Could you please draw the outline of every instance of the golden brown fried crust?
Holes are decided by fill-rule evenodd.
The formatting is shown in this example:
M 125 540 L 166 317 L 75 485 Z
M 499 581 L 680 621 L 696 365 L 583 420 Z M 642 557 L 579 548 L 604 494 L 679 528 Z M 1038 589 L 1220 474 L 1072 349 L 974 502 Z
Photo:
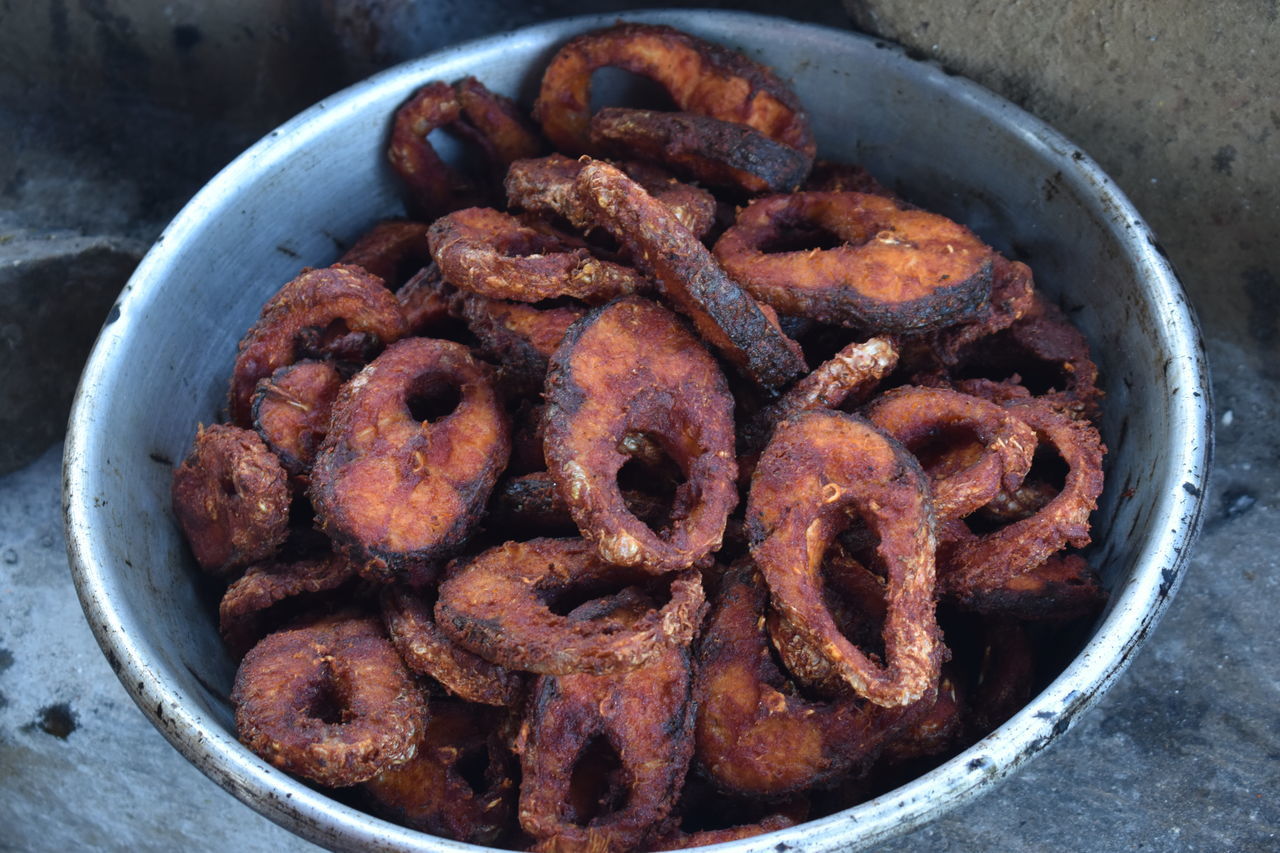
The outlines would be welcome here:
M 604 108 L 591 117 L 590 134 L 593 147 L 623 156 L 655 161 L 705 185 L 735 189 L 749 193 L 784 192 L 796 189 L 808 174 L 812 159 L 797 149 L 775 141 L 749 126 L 697 114 L 616 108 Z
M 1108 597 L 1098 575 L 1083 557 L 1076 554 L 1054 554 L 1038 566 L 1001 582 L 988 583 L 982 575 L 951 598 L 961 608 L 988 615 L 1031 621 L 1051 619 L 1071 619 L 1099 612 Z
M 978 316 L 991 293 L 991 250 L 968 229 L 934 213 L 904 208 L 884 197 L 854 192 L 805 192 L 757 199 L 739 213 L 736 223 L 719 238 L 713 252 L 728 274 L 758 298 L 785 314 L 806 316 L 820 321 L 893 332 L 922 331 L 950 325 Z M 832 234 L 844 244 L 834 248 L 771 252 L 771 246 L 784 244 L 798 231 L 814 230 Z
M 213 425 L 199 428 L 191 453 L 174 471 L 171 492 L 172 508 L 201 569 L 222 576 L 250 563 L 269 558 L 287 538 L 290 499 L 286 471 L 256 433 L 231 426 Z
M 716 362 L 674 314 L 647 300 L 632 296 L 603 307 L 575 325 L 551 360 L 546 387 L 546 431 L 544 447 L 548 468 L 585 539 L 592 541 L 604 560 L 657 573 L 687 568 L 700 563 L 720 547 L 727 517 L 737 503 L 732 397 Z M 671 524 L 658 533 L 637 518 L 627 506 L 616 478 L 632 450 L 630 439 L 641 437 L 656 442 L 677 465 L 686 480 L 676 490 Z
M 606 672 L 637 666 L 672 645 L 688 645 L 698 628 L 705 603 L 699 572 L 691 570 L 670 575 L 668 603 L 648 610 L 633 625 L 623 626 L 611 619 L 577 620 L 558 614 L 551 608 L 559 599 L 592 592 L 601 588 L 658 583 L 638 572 L 601 561 L 590 544 L 580 539 L 536 539 L 526 542 L 512 542 L 486 551 L 456 568 L 441 585 L 436 610 L 437 623 L 457 644 L 507 668 L 541 673 Z
M 375 812 L 401 825 L 446 838 L 481 845 L 497 846 L 502 840 L 514 814 L 516 796 L 515 757 L 497 734 L 502 722 L 491 709 L 452 700 L 431 699 L 426 723 L 414 756 L 409 761 L 381 773 L 364 783 L 361 790 Z M 465 761 L 484 757 L 483 790 L 476 790 L 460 770 Z
M 355 576 L 355 568 L 346 558 L 334 553 L 323 557 L 286 563 L 272 562 L 251 566 L 244 575 L 230 585 L 222 597 L 219 608 L 219 631 L 233 657 L 240 658 L 265 635 L 278 626 L 278 621 L 273 624 L 267 619 L 268 611 L 281 602 L 335 590 Z
M 413 337 L 392 346 L 343 388 L 333 410 L 330 428 L 313 468 L 310 495 L 322 528 L 360 564 L 363 575 L 386 581 L 412 565 L 422 568 L 445 557 L 462 544 L 477 521 L 510 452 L 510 427 L 496 393 L 490 369 L 470 356 L 462 344 Z M 460 397 L 455 410 L 432 421 L 417 421 L 410 409 L 420 399 L 430 400 L 454 389 Z
M 874 760 L 885 742 L 914 718 L 912 707 L 884 709 L 849 696 L 832 702 L 814 702 L 801 697 L 772 660 L 764 627 L 767 593 L 760 575 L 749 563 L 732 568 L 724 576 L 696 655 L 694 695 L 698 710 L 695 733 L 696 759 L 703 773 L 722 790 L 753 796 L 779 796 L 832 782 Z
M 1102 460 L 1105 450 L 1096 429 L 1090 424 L 1061 413 L 1048 401 L 1034 399 L 1010 404 L 1005 409 L 1022 420 L 1035 431 L 1038 441 L 1054 449 L 1068 468 L 1062 491 L 1033 516 L 1007 525 L 991 533 L 961 541 L 948 551 L 946 559 L 941 562 L 940 589 L 948 595 L 963 596 L 976 589 L 996 587 L 1042 564 L 1052 555 L 1066 546 L 1083 547 L 1090 542 L 1089 519 L 1103 486 Z
M 615 67 L 650 78 L 665 88 L 679 109 L 750 126 L 771 139 L 790 146 L 812 158 L 816 146 L 805 114 L 796 98 L 771 71 L 736 52 L 662 25 L 621 24 L 579 36 L 566 43 L 555 55 L 544 73 L 534 115 L 557 149 L 572 155 L 592 153 L 589 135 L 591 74 L 600 67 Z
M 575 184 L 580 198 L 592 213 L 593 221 L 613 235 L 630 253 L 637 266 L 658 284 L 663 296 L 674 308 L 692 320 L 700 336 L 751 379 L 767 387 L 778 388 L 808 370 L 798 345 L 780 331 L 776 316 L 767 312 L 725 273 L 702 244 L 661 204 L 621 171 L 599 160 L 584 164 Z
M 236 728 L 243 743 L 274 766 L 334 788 L 360 783 L 413 757 L 425 714 L 422 696 L 375 618 L 348 615 L 269 635 L 246 655 L 238 671 L 231 697 L 236 709 Z
M 519 220 L 514 216 L 487 208 L 467 208 L 442 217 L 433 223 L 429 233 L 432 253 L 445 279 L 456 287 L 491 298 L 529 302 L 566 297 L 597 303 L 646 288 L 645 279 L 634 269 L 597 258 L 581 240 L 547 226 Z
M 913 703 L 936 686 L 942 652 L 934 611 L 935 565 L 935 520 L 927 481 L 917 462 L 900 444 L 859 417 L 840 412 L 813 409 L 779 424 L 753 475 L 747 510 L 753 556 L 763 573 L 780 613 L 834 664 L 855 692 L 880 706 L 895 707 Z M 884 641 L 885 663 L 881 665 L 842 636 L 822 598 L 820 569 L 823 557 L 835 536 L 849 525 L 850 512 L 858 514 L 879 537 L 877 551 L 888 580 Z
M 381 610 L 390 638 L 407 666 L 415 672 L 432 677 L 454 695 L 469 702 L 498 706 L 512 706 L 521 698 L 524 682 L 519 674 L 495 664 L 458 646 L 436 624 L 434 613 L 434 596 L 422 591 L 416 591 L 401 583 L 386 587 L 381 596 Z
M 533 849 L 547 853 L 565 851 L 601 852 L 634 850 L 668 817 L 680 793 L 691 757 L 694 707 L 690 699 L 690 666 L 686 649 L 669 645 L 643 664 L 629 670 L 603 675 L 577 674 L 539 677 L 517 740 L 522 772 L 519 806 L 520 826 L 537 841 Z M 576 815 L 573 793 L 574 771 L 591 741 L 605 739 L 616 754 L 620 768 L 601 781 L 595 793 L 599 814 Z
M 930 479 L 936 516 L 941 522 L 964 517 L 996 498 L 1001 491 L 1017 489 L 1030 468 L 1037 442 L 1035 432 L 1016 415 L 993 403 L 948 389 L 903 386 L 888 391 L 870 403 L 863 412 L 869 421 L 896 439 L 917 456 Z M 975 458 L 956 465 L 947 464 L 946 448 L 929 446 L 938 442 L 959 441 L 972 435 L 982 446 Z M 934 466 L 928 456 L 920 457 L 926 450 L 933 456 L 942 456 L 941 464 Z
M 339 325 L 350 335 L 367 336 L 374 350 L 397 340 L 406 333 L 405 321 L 394 296 L 384 286 L 382 280 L 359 267 L 336 264 L 324 269 L 307 269 L 287 284 L 265 304 L 259 319 L 240 342 L 229 390 L 229 411 L 231 423 L 248 428 L 252 422 L 252 397 L 259 381 L 299 359 L 302 340 L 308 333 L 322 336 L 332 326 Z
M 584 232 L 594 226 L 591 214 L 576 195 L 575 182 L 583 163 L 559 154 L 552 154 L 541 158 L 517 161 L 509 168 L 505 181 L 508 202 L 511 206 L 542 214 L 551 214 L 562 217 Z M 657 199 L 667 206 L 678 221 L 699 239 L 713 226 L 716 216 L 716 199 L 705 190 L 678 181 L 666 171 L 656 166 L 632 162 L 615 164 Z
M 339 263 L 361 267 L 371 274 L 380 277 L 389 290 L 398 291 L 404 283 L 432 261 L 427 238 L 427 224 L 402 220 L 388 220 L 379 223 L 363 235 L 339 258 Z
M 497 363 L 499 384 L 513 395 L 519 397 L 531 396 L 540 392 L 544 383 L 549 359 L 561 342 L 569 327 L 588 313 L 587 306 L 574 304 L 543 308 L 527 303 L 493 299 L 475 294 L 463 294 L 457 301 L 458 309 L 472 334 L 479 340 L 481 354 Z
M 304 478 L 309 474 L 318 447 L 327 431 L 332 407 L 343 381 L 338 371 L 331 363 L 315 361 L 302 361 L 279 369 L 268 378 L 260 381 L 253 396 L 252 409 L 254 428 L 267 446 L 278 458 L 290 475 Z

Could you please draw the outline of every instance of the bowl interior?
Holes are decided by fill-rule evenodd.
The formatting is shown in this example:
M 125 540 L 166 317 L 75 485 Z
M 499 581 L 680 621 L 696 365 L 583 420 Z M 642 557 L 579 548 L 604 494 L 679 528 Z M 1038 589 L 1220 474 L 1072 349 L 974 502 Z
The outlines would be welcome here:
M 267 815 L 323 844 L 343 848 L 366 844 L 433 850 L 459 846 L 404 830 L 346 808 L 265 765 L 236 743 L 228 695 L 235 668 L 217 638 L 215 600 L 192 563 L 168 509 L 171 465 L 187 454 L 197 423 L 219 420 L 236 345 L 269 296 L 303 267 L 328 265 L 369 224 L 403 210 L 383 153 L 391 114 L 413 89 L 426 81 L 475 75 L 492 88 L 530 102 L 546 59 L 569 35 L 613 22 L 605 16 L 552 23 L 454 48 L 385 72 L 323 102 L 271 134 L 213 180 L 170 225 L 129 283 L 88 364 L 71 423 L 66 462 L 69 547 L 83 601 L 97 636 L 139 704 L 174 743 L 208 774 Z M 1139 216 L 1088 158 L 1047 127 L 981 88 L 875 41 L 849 33 L 734 12 L 634 14 L 631 19 L 667 23 L 739 49 L 771 66 L 794 86 L 811 115 L 822 156 L 859 162 L 908 199 L 970 225 L 993 246 L 1032 265 L 1038 285 L 1060 303 L 1091 340 L 1107 396 L 1101 428 L 1106 445 L 1108 485 L 1095 519 L 1093 556 L 1113 594 L 1086 652 L 1031 707 L 967 753 L 889 796 L 795 830 L 735 844 L 738 849 L 766 849 L 782 841 L 816 849 L 861 846 L 908 828 L 999 778 L 1060 734 L 1118 673 L 1173 591 L 1197 525 L 1210 448 L 1207 377 L 1195 326 L 1180 288 Z

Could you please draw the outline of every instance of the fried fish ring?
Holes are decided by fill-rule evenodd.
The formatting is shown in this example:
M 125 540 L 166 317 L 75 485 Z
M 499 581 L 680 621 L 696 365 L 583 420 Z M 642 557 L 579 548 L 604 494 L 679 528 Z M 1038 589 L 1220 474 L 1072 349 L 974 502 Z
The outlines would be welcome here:
M 952 598 L 960 607 L 980 613 L 1029 621 L 1076 618 L 1097 612 L 1105 603 L 1107 596 L 1098 575 L 1084 558 L 1077 554 L 1060 554 L 1051 555 L 1039 566 L 999 582 L 988 582 L 984 575 L 977 578 Z
M 725 271 L 756 297 L 784 314 L 799 315 L 827 322 L 893 332 L 926 331 L 973 318 L 984 309 L 991 292 L 991 250 L 967 228 L 936 214 L 905 208 L 884 197 L 856 192 L 803 192 L 753 200 L 717 242 L 713 252 Z M 841 243 L 833 248 L 785 250 L 785 242 L 796 228 L 834 235 Z
M 199 566 L 206 571 L 222 577 L 242 566 L 270 557 L 287 537 L 290 500 L 286 471 L 256 433 L 232 426 L 214 425 L 198 428 L 192 451 L 174 471 L 171 487 L 172 507 Z
M 941 388 L 903 386 L 886 392 L 868 404 L 863 413 L 870 422 L 899 441 L 920 460 L 930 479 L 936 516 L 940 522 L 965 517 L 994 499 L 1001 491 L 1017 489 L 1030 468 L 1037 443 L 1034 430 L 1014 413 L 980 398 Z M 946 442 L 957 434 L 974 436 L 983 448 L 973 460 L 963 459 L 960 464 L 949 464 L 945 449 L 933 446 L 939 442 Z M 934 465 L 929 453 L 942 455 L 941 464 Z
M 1089 517 L 1103 486 L 1102 460 L 1105 450 L 1095 427 L 1058 411 L 1051 402 L 1033 398 L 1029 401 L 1012 403 L 1005 408 L 1032 428 L 1040 442 L 1055 449 L 1068 468 L 1062 491 L 1034 515 L 1005 526 L 991 533 L 963 541 L 951 548 L 940 573 L 939 587 L 944 593 L 962 597 L 976 589 L 997 586 L 1044 563 L 1050 556 L 1067 545 L 1079 548 L 1090 543 Z
M 541 673 L 608 672 L 637 666 L 672 645 L 687 645 L 697 630 L 705 602 L 699 574 L 695 569 L 669 575 L 669 602 L 651 609 L 626 628 L 611 620 L 573 620 L 555 612 L 558 600 L 607 587 L 659 582 L 627 568 L 610 565 L 599 558 L 590 544 L 580 539 L 537 539 L 526 542 L 510 542 L 482 553 L 456 568 L 441 585 L 436 610 L 437 623 L 457 644 L 507 668 Z
M 701 562 L 721 546 L 726 520 L 737 502 L 733 423 L 733 400 L 718 365 L 674 314 L 647 300 L 633 296 L 602 307 L 574 326 L 552 358 L 546 382 L 546 431 L 544 449 L 548 467 L 584 537 L 593 542 L 603 560 L 656 573 L 684 569 Z M 686 479 L 676 489 L 672 522 L 659 534 L 639 520 L 627 507 L 616 479 L 632 449 L 627 440 L 640 434 L 655 442 L 672 458 Z
M 388 289 L 398 291 L 408 280 L 432 261 L 427 236 L 428 224 L 403 220 L 386 220 L 377 224 L 359 237 L 353 245 L 339 258 L 339 263 L 357 266 L 382 279 Z
M 504 181 L 509 205 L 544 214 L 553 214 L 565 218 L 575 227 L 585 231 L 593 226 L 592 217 L 576 195 L 575 182 L 583 163 L 554 153 L 545 157 L 518 161 L 512 164 Z M 671 210 L 676 219 L 698 238 L 702 238 L 714 224 L 716 216 L 716 200 L 709 192 L 677 180 L 660 167 L 633 162 L 622 162 L 618 167 Z
M 962 359 L 962 354 L 976 341 L 1006 329 L 1034 309 L 1036 297 L 1031 269 L 1022 263 L 1008 260 L 999 254 L 993 254 L 991 295 L 987 305 L 975 319 L 924 334 L 910 344 L 916 349 L 924 346 L 933 360 L 945 368 L 955 367 Z
M 396 111 L 387 155 L 391 165 L 408 191 L 415 213 L 428 221 L 450 211 L 482 203 L 485 199 L 482 190 L 466 177 L 445 163 L 426 138 L 431 132 L 443 127 L 458 125 L 462 116 L 462 108 L 453 87 L 442 81 L 435 81 L 420 88 Z
M 499 384 L 516 397 L 532 396 L 540 392 L 544 384 L 549 359 L 563 339 L 569 327 L 588 313 L 588 307 L 576 304 L 539 307 L 528 303 L 494 299 L 467 292 L 457 300 L 458 309 L 468 328 L 479 341 L 481 354 L 497 362 Z
M 317 449 L 327 431 L 332 407 L 342 384 L 342 377 L 331 363 L 306 360 L 280 368 L 268 378 L 260 381 L 253 397 L 252 410 L 254 427 L 266 445 L 278 458 L 291 476 L 305 478 L 309 475 Z
M 813 159 L 793 147 L 777 142 L 749 126 L 697 114 L 616 108 L 604 108 L 591 117 L 590 136 L 593 146 L 626 156 L 655 161 L 706 185 L 740 190 L 749 193 L 794 191 L 808 174 Z
M 322 336 L 336 328 L 340 334 L 367 336 L 373 348 L 393 343 L 406 333 L 405 321 L 395 297 L 384 286 L 382 280 L 359 267 L 336 264 L 324 269 L 307 269 L 287 284 L 265 304 L 259 319 L 240 342 L 229 390 L 229 412 L 231 423 L 248 428 L 252 423 L 252 397 L 259 381 L 270 376 L 278 369 L 299 360 L 301 345 L 308 334 Z
M 616 67 L 651 79 L 665 88 L 679 109 L 746 125 L 812 158 L 816 147 L 808 120 L 796 97 L 771 71 L 736 52 L 663 25 L 621 24 L 578 36 L 561 47 L 545 70 L 533 114 L 557 149 L 572 155 L 591 153 L 589 130 L 592 73 L 603 66 Z
M 458 646 L 437 626 L 434 614 L 435 594 L 430 588 L 414 590 L 400 583 L 385 588 L 381 596 L 382 615 L 391 639 L 407 666 L 415 672 L 430 676 L 454 695 L 469 702 L 498 706 L 513 706 L 522 695 L 523 681 L 519 674 L 495 664 Z
M 544 471 L 509 478 L 499 484 L 490 507 L 489 525 L 496 529 L 521 532 L 530 535 L 576 535 L 578 531 L 569 509 L 551 475 Z M 622 495 L 627 508 L 643 522 L 651 527 L 658 526 L 669 513 L 669 508 L 661 498 L 644 492 L 623 488 Z
M 471 357 L 465 346 L 447 341 L 411 337 L 392 346 L 342 388 L 334 407 L 330 428 L 313 467 L 310 495 L 323 530 L 359 563 L 362 575 L 384 581 L 411 567 L 421 568 L 448 555 L 464 542 L 475 524 L 511 449 L 508 419 L 499 402 L 489 368 Z M 453 390 L 459 395 L 456 408 L 442 417 L 414 414 L 417 407 L 444 399 Z
M 378 619 L 345 614 L 267 636 L 246 655 L 238 670 L 231 696 L 240 740 L 262 758 L 277 767 L 331 787 L 343 787 L 367 780 L 384 770 L 413 757 L 426 712 L 422 695 L 387 638 Z
M 501 723 L 490 709 L 451 700 L 430 699 L 427 720 L 413 759 L 381 773 L 364 783 L 362 790 L 375 811 L 396 823 L 439 836 L 473 844 L 495 846 L 502 840 L 514 815 L 516 795 L 515 758 L 498 733 Z M 484 761 L 483 786 L 479 790 L 463 772 L 464 765 L 477 759 Z
M 520 825 L 538 841 L 532 848 L 543 853 L 624 851 L 634 849 L 668 817 L 680 792 L 691 757 L 694 714 L 688 652 L 680 646 L 667 646 L 640 666 L 602 676 L 583 673 L 539 677 L 516 743 L 522 770 L 519 806 Z M 605 741 L 619 761 L 617 769 L 589 782 L 593 786 L 583 812 L 574 786 L 580 765 L 590 760 L 593 742 Z M 629 613 L 613 613 L 615 619 L 643 618 L 643 604 Z
M 456 290 L 445 281 L 437 264 L 431 262 L 408 280 L 395 294 L 406 323 L 409 335 L 436 337 L 441 335 L 427 333 L 438 331 L 452 316 Z
M 467 208 L 444 216 L 434 221 L 429 232 L 432 254 L 445 278 L 454 286 L 491 298 L 531 302 L 568 296 L 597 304 L 647 287 L 644 277 L 634 269 L 596 257 L 581 240 L 545 225 L 538 225 L 490 208 Z
M 833 702 L 814 702 L 798 696 L 770 655 L 764 627 L 767 593 L 759 573 L 748 563 L 729 570 L 724 577 L 696 655 L 694 698 L 698 706 L 695 740 L 696 759 L 703 772 L 721 789 L 751 796 L 777 796 L 831 783 L 857 768 L 872 763 L 886 741 L 914 718 L 912 707 L 882 708 L 850 696 Z
M 750 378 L 767 387 L 778 388 L 808 370 L 798 345 L 782 332 L 775 313 L 768 312 L 730 278 L 701 243 L 677 221 L 672 212 L 619 170 L 601 160 L 585 163 L 575 183 L 581 200 L 593 214 L 593 221 L 611 233 L 630 253 L 639 268 L 657 282 L 664 297 L 679 311 L 691 319 L 701 337 Z
M 863 419 L 840 412 L 814 410 L 798 414 L 778 426 L 757 467 L 748 497 L 747 516 L 753 555 L 772 591 L 774 607 L 817 649 L 832 662 L 855 692 L 880 706 L 891 707 L 913 703 L 937 685 L 942 649 L 934 613 L 935 547 L 934 513 L 927 481 L 918 463 L 901 445 Z M 877 552 L 887 575 L 884 664 L 875 661 L 843 637 L 823 601 L 820 571 L 824 555 L 835 536 L 849 524 L 851 514 L 858 514 L 879 537 Z
M 492 163 L 502 172 L 516 160 L 536 157 L 544 151 L 546 146 L 528 117 L 511 99 L 491 91 L 475 78 L 468 76 L 454 85 L 456 96 L 468 124 L 475 129 Z
M 272 562 L 253 565 L 225 591 L 219 605 L 219 631 L 230 653 L 237 658 L 243 657 L 269 630 L 272 624 L 283 624 L 275 612 L 276 606 L 286 602 L 295 603 L 301 598 L 315 599 L 316 595 L 339 589 L 355 576 L 355 568 L 350 561 L 338 554 L 330 554 L 322 557 L 283 563 Z

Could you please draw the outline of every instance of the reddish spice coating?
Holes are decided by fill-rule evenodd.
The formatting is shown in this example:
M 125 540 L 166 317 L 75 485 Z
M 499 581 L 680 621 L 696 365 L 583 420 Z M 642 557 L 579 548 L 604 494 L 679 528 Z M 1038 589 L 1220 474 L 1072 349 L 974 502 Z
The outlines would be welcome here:
M 336 553 L 322 557 L 285 563 L 273 562 L 254 565 L 228 587 L 221 600 L 219 608 L 219 630 L 228 649 L 234 657 L 240 658 L 264 636 L 282 624 L 278 613 L 272 613 L 273 608 L 283 602 L 294 602 L 338 589 L 355 576 L 355 567 L 345 558 Z
M 363 234 L 339 259 L 339 263 L 361 267 L 371 274 L 380 277 L 388 289 L 396 291 L 431 261 L 427 235 L 428 224 L 403 220 L 388 220 L 379 223 Z
M 307 360 L 283 367 L 273 373 L 270 378 L 261 380 L 253 396 L 252 409 L 254 427 L 266 445 L 278 458 L 291 476 L 305 478 L 310 472 L 315 454 L 327 431 L 332 407 L 342 384 L 342 377 L 331 363 Z
M 473 77 L 466 77 L 455 84 L 454 89 L 467 123 L 474 128 L 491 161 L 500 173 L 514 161 L 538 156 L 547 148 L 529 117 L 511 99 L 493 92 Z
M 430 699 L 426 722 L 414 756 L 402 765 L 383 771 L 363 784 L 362 792 L 374 811 L 395 822 L 431 834 L 473 844 L 496 846 L 502 842 L 514 813 L 516 796 L 515 758 L 499 734 L 503 722 L 491 709 L 449 699 Z M 478 757 L 484 759 L 483 788 L 477 791 L 462 771 L 463 764 Z
M 433 678 L 452 694 L 468 702 L 499 706 L 513 706 L 522 695 L 523 681 L 519 674 L 493 663 L 458 646 L 436 624 L 434 613 L 435 595 L 426 589 L 419 591 L 402 584 L 396 584 L 385 588 L 381 596 L 381 608 L 384 622 L 391 639 L 407 666 L 413 671 Z
M 580 198 L 592 213 L 593 221 L 611 233 L 630 253 L 637 266 L 657 283 L 666 301 L 692 320 L 700 336 L 751 379 L 767 387 L 778 388 L 808 370 L 798 345 L 781 331 L 775 314 L 767 312 L 724 272 L 701 243 L 667 209 L 621 171 L 599 160 L 584 164 L 575 184 Z
M 426 713 L 422 695 L 375 618 L 340 614 L 306 626 L 273 633 L 248 652 L 237 673 L 231 697 L 236 709 L 237 731 L 242 742 L 272 765 L 328 786 L 341 787 L 366 781 L 385 769 L 401 764 L 413 756 Z
M 662 25 L 623 24 L 581 35 L 567 42 L 553 57 L 543 76 L 540 94 L 533 113 L 556 148 L 571 155 L 592 153 L 589 136 L 591 73 L 609 65 L 650 78 L 665 88 L 679 109 L 749 126 L 769 137 L 813 157 L 815 146 L 806 115 L 795 97 L 771 71 L 736 52 Z
M 588 313 L 587 306 L 575 304 L 542 308 L 528 303 L 494 299 L 469 293 L 462 294 L 456 302 L 457 308 L 472 334 L 478 339 L 481 354 L 497 363 L 499 385 L 516 397 L 534 396 L 542 391 L 549 359 L 563 339 L 569 327 Z
M 330 428 L 313 468 L 310 495 L 323 529 L 360 564 L 362 575 L 387 581 L 410 566 L 422 568 L 445 557 L 465 541 L 478 519 L 510 451 L 510 425 L 497 397 L 489 367 L 474 360 L 462 345 L 447 341 L 413 337 L 395 344 L 344 386 L 334 407 Z M 412 411 L 419 403 L 445 399 L 451 390 L 458 394 L 456 409 L 433 420 L 419 420 Z
M 433 130 L 459 123 L 462 113 L 461 105 L 452 86 L 441 81 L 435 81 L 419 89 L 396 111 L 388 151 L 388 159 L 408 191 L 416 214 L 429 221 L 444 213 L 483 202 L 483 193 L 470 180 L 446 164 L 426 139 Z
M 290 498 L 285 470 L 255 432 L 231 426 L 213 425 L 199 428 L 190 454 L 174 471 L 171 489 L 172 508 L 200 567 L 213 575 L 225 575 L 242 566 L 270 557 L 287 537 Z
M 410 335 L 427 336 L 437 336 L 428 333 L 438 330 L 451 317 L 456 290 L 445 281 L 437 265 L 431 262 L 408 280 L 395 294 Z
M 723 578 L 696 655 L 694 696 L 698 709 L 695 737 L 695 758 L 703 774 L 722 790 L 756 796 L 777 796 L 829 783 L 875 760 L 885 742 L 913 719 L 916 712 L 912 707 L 885 709 L 850 696 L 831 702 L 815 702 L 799 696 L 772 658 L 764 628 L 767 593 L 759 573 L 748 564 L 732 568 Z
M 774 607 L 817 649 L 832 662 L 855 692 L 877 704 L 889 707 L 911 704 L 937 685 L 942 649 L 934 615 L 935 553 L 934 514 L 926 478 L 915 460 L 896 441 L 856 416 L 822 409 L 798 414 L 778 426 L 753 475 L 747 510 L 753 555 L 772 591 Z M 857 513 L 879 537 L 877 549 L 888 579 L 883 665 L 874 660 L 843 637 L 822 599 L 820 569 L 823 557 L 835 536 L 849 524 L 850 513 Z
M 748 193 L 783 192 L 795 190 L 808 174 L 813 159 L 793 147 L 775 141 L 749 126 L 697 114 L 616 108 L 604 108 L 591 117 L 590 134 L 593 147 L 660 163 L 705 185 L 735 189 Z
M 850 192 L 805 192 L 757 199 L 740 212 L 735 223 L 718 239 L 713 253 L 729 274 L 756 297 L 783 313 L 804 316 L 827 322 L 893 332 L 924 331 L 971 319 L 984 309 L 991 290 L 991 250 L 968 229 L 940 215 L 903 207 L 882 196 Z M 832 248 L 786 249 L 788 242 L 810 242 L 797 237 L 808 233 L 833 235 L 841 243 Z
M 705 606 L 699 573 L 691 570 L 670 575 L 668 603 L 652 607 L 626 627 L 612 619 L 574 619 L 555 613 L 551 605 L 562 599 L 608 586 L 621 587 L 663 583 L 633 570 L 602 562 L 590 544 L 580 539 L 536 539 L 526 542 L 512 542 L 486 551 L 457 567 L 441 585 L 436 610 L 437 623 L 455 642 L 483 657 L 509 668 L 541 673 L 606 672 L 635 667 L 672 645 L 687 645 L 696 632 Z
M 566 296 L 597 303 L 646 288 L 645 278 L 634 269 L 597 258 L 581 240 L 544 224 L 521 220 L 508 214 L 486 208 L 467 208 L 439 218 L 430 228 L 431 251 L 445 278 L 456 287 L 491 298 L 533 302 Z
M 336 264 L 324 269 L 307 269 L 287 284 L 265 304 L 259 319 L 240 342 L 229 390 L 229 411 L 231 423 L 248 428 L 252 422 L 252 397 L 259 381 L 302 357 L 303 344 L 308 337 L 324 338 L 336 326 L 346 334 L 339 341 L 354 335 L 368 337 L 370 349 L 394 342 L 406 333 L 405 322 L 395 298 L 383 285 L 382 280 L 359 267 Z
M 733 416 L 733 401 L 718 365 L 674 314 L 647 300 L 632 297 L 606 305 L 574 326 L 552 358 L 546 385 L 546 431 L 544 449 L 548 467 L 584 537 L 593 542 L 603 559 L 620 565 L 638 566 L 655 573 L 683 569 L 700 563 L 720 547 L 727 517 L 736 504 Z M 627 507 L 616 478 L 628 459 L 633 437 L 656 442 L 677 464 L 686 480 L 676 490 L 671 524 L 659 533 L 640 521 Z

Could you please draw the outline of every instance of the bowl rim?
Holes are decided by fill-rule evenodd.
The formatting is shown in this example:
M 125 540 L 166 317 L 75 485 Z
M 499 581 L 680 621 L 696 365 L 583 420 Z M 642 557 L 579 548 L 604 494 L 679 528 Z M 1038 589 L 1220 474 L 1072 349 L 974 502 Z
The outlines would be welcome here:
M 1127 583 L 1113 594 L 1114 603 L 1080 653 L 1054 681 L 1004 725 L 946 763 L 884 795 L 832 815 L 767 834 L 714 846 L 716 850 L 757 853 L 789 847 L 817 850 L 849 849 L 874 844 L 908 831 L 976 797 L 1031 759 L 1073 726 L 1123 672 L 1166 609 L 1179 586 L 1202 523 L 1206 485 L 1213 457 L 1213 410 L 1207 363 L 1197 321 L 1177 277 L 1146 223 L 1118 187 L 1080 148 L 1043 122 L 971 80 L 947 72 L 935 62 L 911 58 L 904 49 L 866 34 L 750 12 L 697 9 L 651 9 L 620 14 L 596 14 L 557 19 L 457 44 L 387 69 L 320 101 L 273 130 L 230 163 L 194 195 L 160 235 L 122 291 L 86 363 L 70 415 L 63 465 L 63 508 L 69 562 L 81 604 L 100 647 L 131 697 L 174 747 L 214 781 L 261 814 L 315 843 L 341 849 L 442 851 L 491 849 L 442 839 L 399 826 L 340 803 L 267 764 L 243 746 L 152 666 L 130 635 L 91 524 L 93 461 L 87 448 L 112 358 L 126 337 L 130 324 L 119 320 L 142 315 L 159 280 L 152 277 L 214 202 L 285 150 L 285 142 L 343 121 L 366 91 L 454 74 L 479 53 L 497 52 L 524 40 L 556 45 L 573 34 L 626 21 L 674 24 L 693 14 L 693 25 L 768 25 L 781 39 L 790 34 L 860 42 L 889 52 L 891 62 L 912 63 L 927 77 L 946 78 L 946 86 L 994 122 L 1015 125 L 1028 143 L 1063 163 L 1063 181 L 1077 186 L 1131 254 L 1135 265 L 1161 296 L 1162 327 L 1179 357 L 1167 368 L 1176 374 L 1173 410 L 1179 415 L 1170 426 L 1172 460 L 1165 468 L 1186 472 L 1182 488 L 1169 490 L 1155 516 L 1178 521 L 1154 530 Z

